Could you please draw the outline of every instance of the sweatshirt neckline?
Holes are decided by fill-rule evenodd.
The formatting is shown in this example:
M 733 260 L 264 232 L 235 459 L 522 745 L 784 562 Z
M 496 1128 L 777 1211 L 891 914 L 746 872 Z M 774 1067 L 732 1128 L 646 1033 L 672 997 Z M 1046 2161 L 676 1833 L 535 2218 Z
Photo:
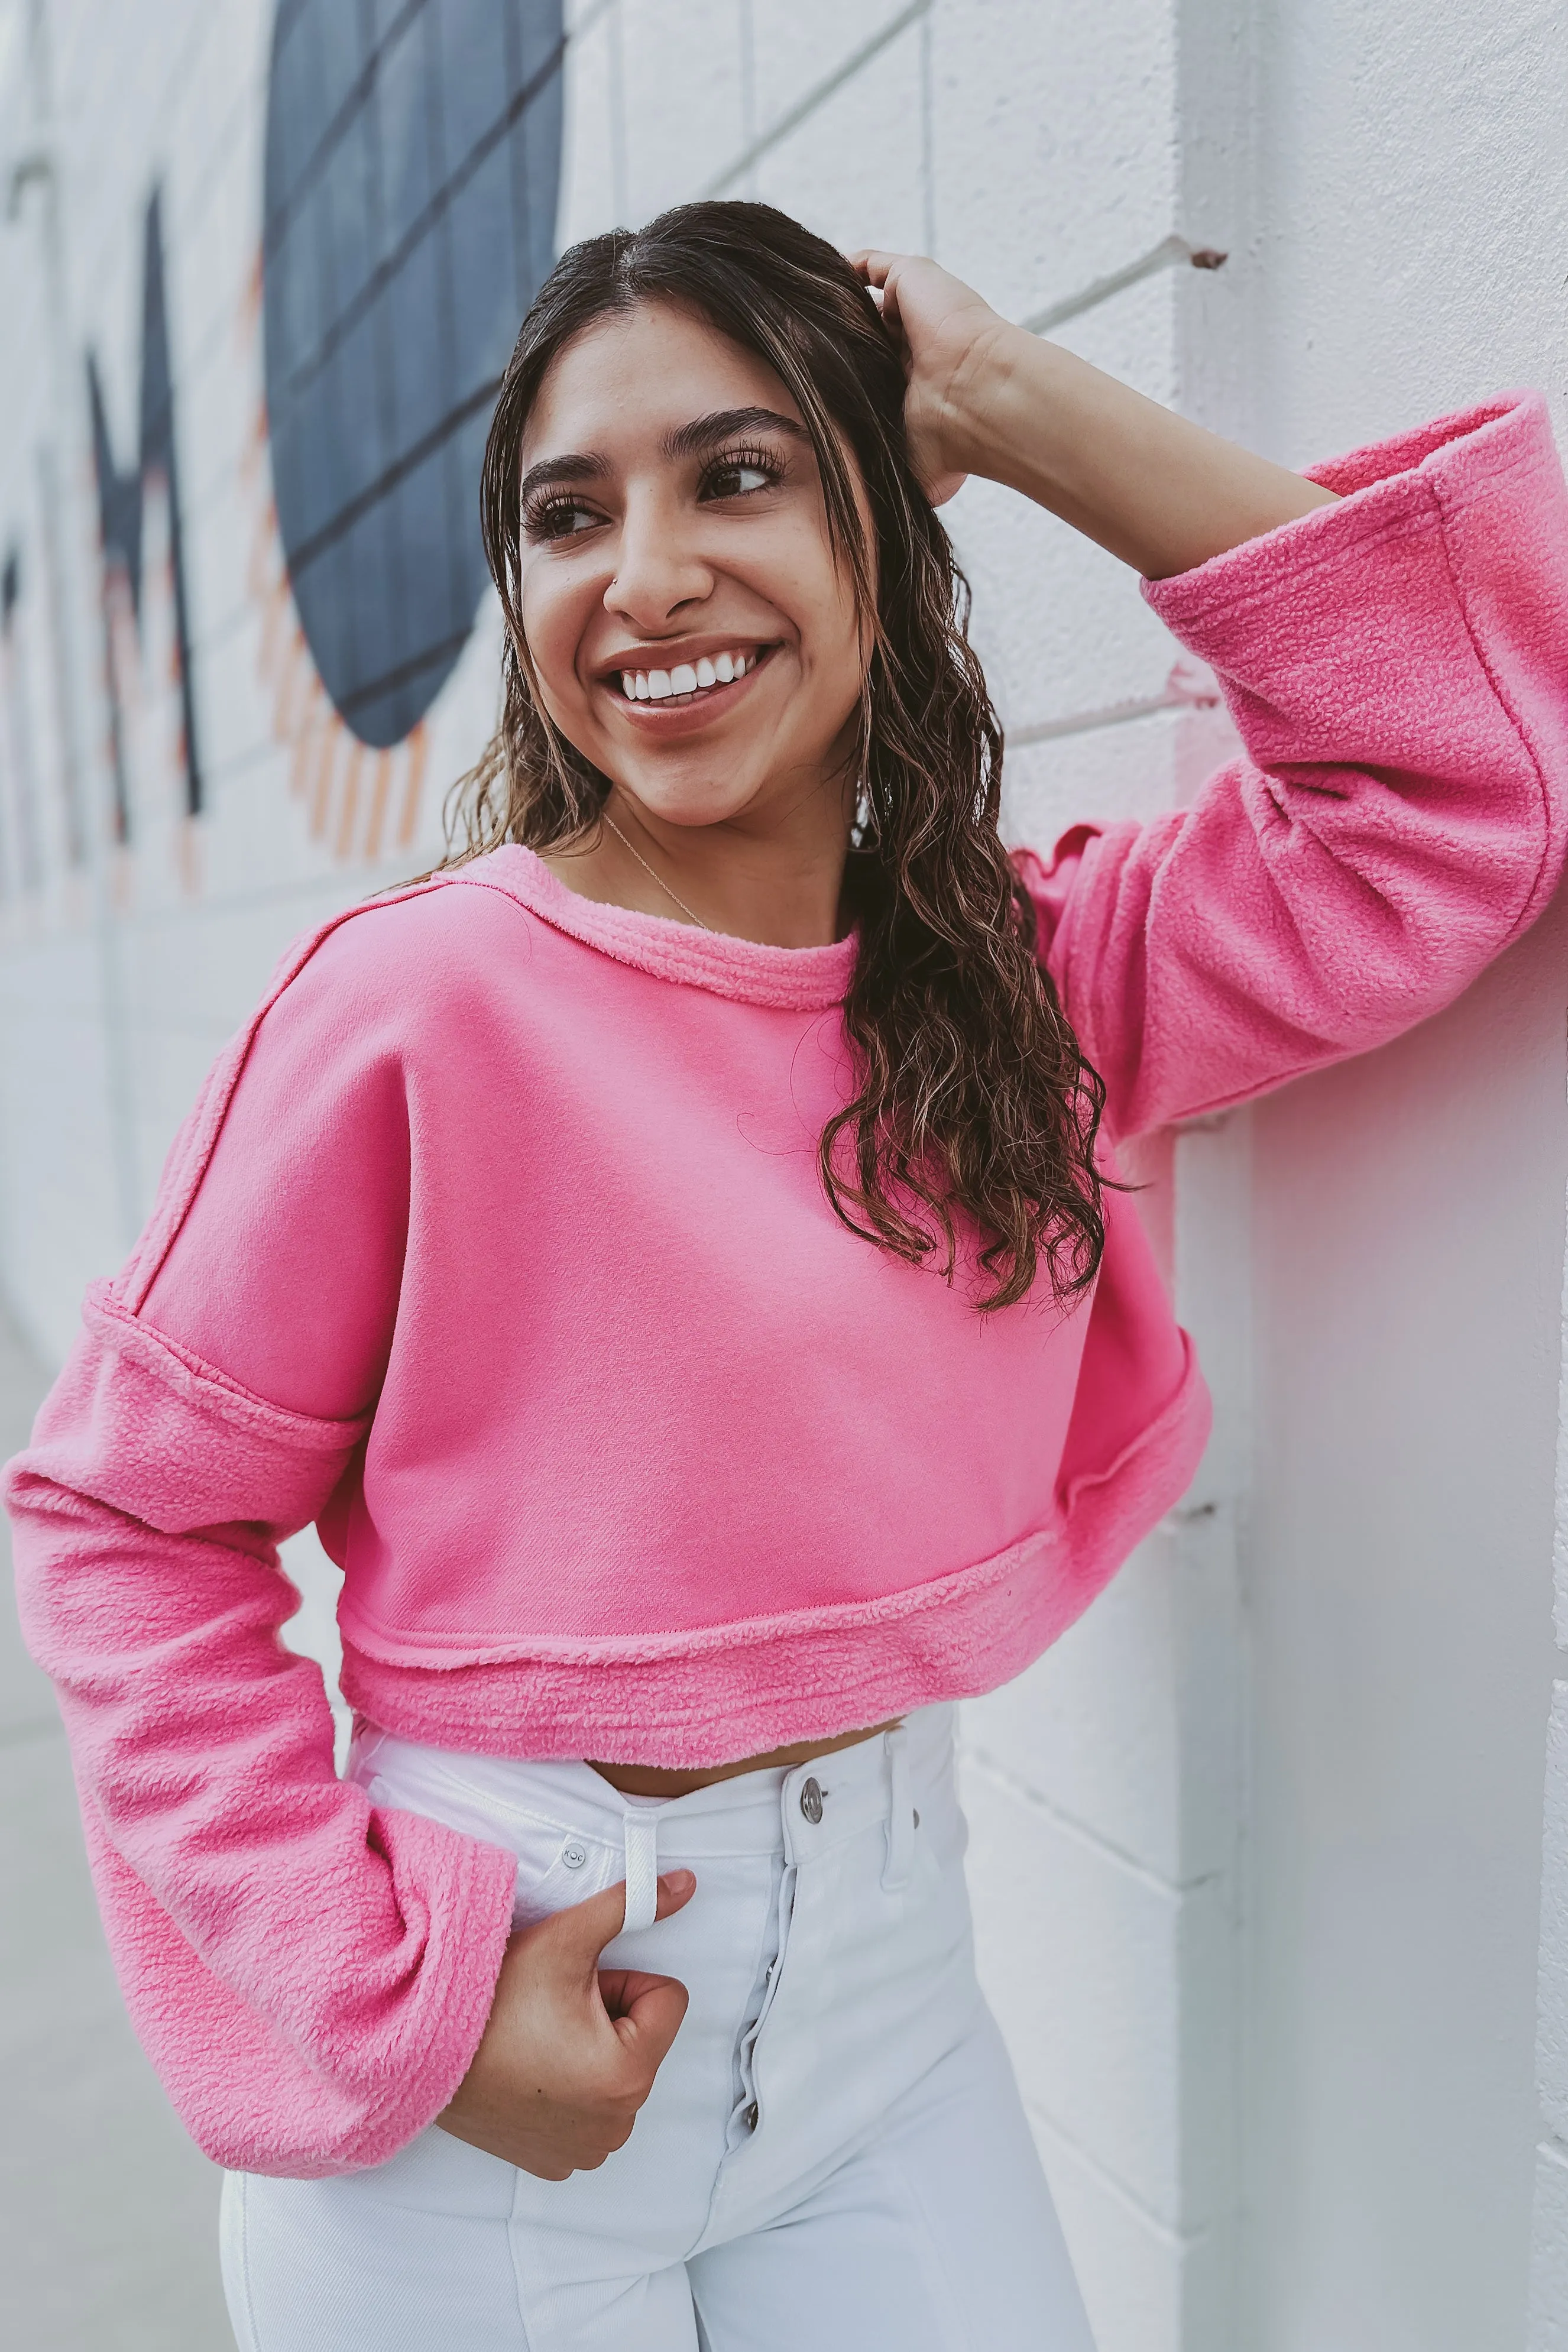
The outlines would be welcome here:
M 452 881 L 495 882 L 557 930 L 648 974 L 746 1002 L 801 1011 L 825 1009 L 842 1003 L 853 974 L 858 945 L 855 936 L 823 946 L 795 949 L 760 943 L 585 898 L 569 889 L 531 849 L 508 844 L 451 875 Z

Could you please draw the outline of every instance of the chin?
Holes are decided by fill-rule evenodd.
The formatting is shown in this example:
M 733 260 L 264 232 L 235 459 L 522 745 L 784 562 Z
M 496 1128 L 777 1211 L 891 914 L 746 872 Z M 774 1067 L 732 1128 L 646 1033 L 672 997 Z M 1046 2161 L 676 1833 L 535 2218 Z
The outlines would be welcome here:
M 699 782 L 684 785 L 643 779 L 634 775 L 619 779 L 620 787 L 650 816 L 672 825 L 695 828 L 724 823 L 744 813 L 754 796 L 749 790 L 736 790 L 732 778 L 721 786 L 706 787 Z

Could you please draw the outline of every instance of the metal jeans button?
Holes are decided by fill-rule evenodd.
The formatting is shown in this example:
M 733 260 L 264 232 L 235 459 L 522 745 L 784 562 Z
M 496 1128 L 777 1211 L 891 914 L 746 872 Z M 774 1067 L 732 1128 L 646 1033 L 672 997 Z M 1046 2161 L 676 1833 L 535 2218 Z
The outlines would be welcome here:
M 823 1792 L 816 1777 L 809 1777 L 803 1785 L 800 1796 L 800 1809 L 806 1821 L 814 1825 L 820 1823 L 823 1816 Z
M 581 1845 L 573 1842 L 563 1849 L 562 1859 L 565 1866 L 574 1870 L 581 1868 L 587 1860 L 586 1850 Z

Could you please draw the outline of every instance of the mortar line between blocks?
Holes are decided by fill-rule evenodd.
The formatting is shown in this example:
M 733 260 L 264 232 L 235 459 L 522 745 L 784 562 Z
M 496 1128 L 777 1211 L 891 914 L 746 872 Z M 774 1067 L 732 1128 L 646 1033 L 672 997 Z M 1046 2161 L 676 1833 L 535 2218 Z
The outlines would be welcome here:
M 607 88 L 606 95 L 609 125 L 612 204 L 617 223 L 625 222 L 629 213 L 625 91 L 624 22 L 620 0 L 615 0 L 609 12 L 606 39 Z
M 1041 310 L 1020 322 L 1026 332 L 1041 336 L 1093 309 L 1149 277 L 1193 258 L 1194 249 L 1185 238 L 1173 231 L 1134 260 L 1087 284 L 1076 293 Z
M 1005 749 L 1016 751 L 1047 741 L 1061 740 L 1152 717 L 1214 707 L 1218 698 L 1199 699 L 1166 692 L 1012 730 L 1004 728 Z
M 1226 1874 L 1216 1869 L 1186 1879 L 1172 1879 L 1146 1864 L 998 1762 L 989 1751 L 964 1739 L 959 1746 L 960 1760 L 981 1772 L 1005 1792 L 1039 1811 L 1066 1833 L 1111 1861 L 1153 1892 L 1168 1899 L 1183 1898 L 1223 1880 Z
M 909 4 L 880 27 L 756 139 L 700 193 L 704 200 L 719 196 L 744 176 L 761 160 L 903 32 L 928 14 L 933 0 L 909 0 Z
M 1213 2233 L 1213 2222 L 1184 2230 L 1163 2220 L 1085 2147 L 1078 2137 L 1057 2122 L 1037 2102 L 1026 2096 L 1024 2105 L 1033 2122 L 1091 2176 L 1097 2184 L 1172 2252 L 1184 2256 Z

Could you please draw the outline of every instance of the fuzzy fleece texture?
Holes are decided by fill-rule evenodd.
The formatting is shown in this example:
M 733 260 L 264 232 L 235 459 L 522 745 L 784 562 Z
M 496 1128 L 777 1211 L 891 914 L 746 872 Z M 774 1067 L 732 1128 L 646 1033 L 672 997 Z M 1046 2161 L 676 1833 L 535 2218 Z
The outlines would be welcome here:
M 1045 1300 L 982 1319 L 969 1286 L 904 1266 L 844 1231 L 820 1192 L 816 1139 L 850 1080 L 839 1009 L 855 949 L 773 950 L 581 900 L 517 847 L 339 918 L 302 942 L 212 1076 L 171 1154 L 154 1216 L 125 1269 L 89 1296 L 81 1339 L 7 1480 L 26 1638 L 60 1690 L 110 1938 L 136 2025 L 190 2129 L 225 2165 L 310 2176 L 379 2162 L 432 2120 L 462 2076 L 482 2029 L 511 1914 L 512 1858 L 337 1782 L 321 1675 L 278 1639 L 294 1601 L 276 1545 L 311 1520 L 343 1569 L 344 1690 L 390 1729 L 456 1748 L 691 1764 L 719 1761 L 994 1687 L 1062 1633 L 1192 1476 L 1208 1425 L 1205 1394 L 1127 1196 L 1109 1194 L 1109 1245 L 1092 1300 L 1068 1316 Z M 1126 1135 L 1211 1110 L 1382 1042 L 1447 1004 L 1540 913 L 1562 869 L 1568 772 L 1568 510 L 1542 403 L 1513 395 L 1319 470 L 1342 499 L 1144 593 L 1221 681 L 1247 749 L 1192 803 L 1147 824 L 1074 828 L 1049 861 L 1022 856 L 1047 961 Z

